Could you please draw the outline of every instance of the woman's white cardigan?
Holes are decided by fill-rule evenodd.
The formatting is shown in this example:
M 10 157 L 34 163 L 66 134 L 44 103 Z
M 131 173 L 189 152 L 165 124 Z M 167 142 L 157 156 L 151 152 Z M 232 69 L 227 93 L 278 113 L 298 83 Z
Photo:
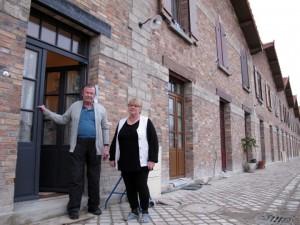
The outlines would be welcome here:
M 140 166 L 142 167 L 147 166 L 148 159 L 148 155 L 149 147 L 147 137 L 147 129 L 148 117 L 142 116 L 140 116 L 139 125 L 137 129 L 138 136 L 139 156 Z M 116 148 L 115 159 L 115 163 L 116 169 L 118 166 L 118 161 L 120 157 L 120 150 L 118 138 L 119 133 L 121 129 L 124 125 L 128 118 L 124 118 L 120 120 L 118 124 L 118 132 L 116 138 Z

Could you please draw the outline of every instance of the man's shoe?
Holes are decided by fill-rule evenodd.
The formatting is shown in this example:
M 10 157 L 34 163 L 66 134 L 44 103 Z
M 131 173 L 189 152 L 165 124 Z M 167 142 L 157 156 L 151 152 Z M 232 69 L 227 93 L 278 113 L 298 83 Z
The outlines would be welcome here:
M 101 209 L 99 208 L 95 209 L 92 209 L 94 210 L 88 209 L 88 212 L 95 215 L 101 215 L 102 213 Z
M 73 220 L 79 219 L 79 213 L 75 212 L 71 212 L 70 214 L 69 212 L 69 218 Z

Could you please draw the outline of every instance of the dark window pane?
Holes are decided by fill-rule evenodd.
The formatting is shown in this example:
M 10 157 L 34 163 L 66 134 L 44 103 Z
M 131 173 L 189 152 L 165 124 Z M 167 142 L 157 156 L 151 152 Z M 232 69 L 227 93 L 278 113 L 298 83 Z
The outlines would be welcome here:
M 47 74 L 47 81 L 46 94 L 58 94 L 59 92 L 60 73 L 58 72 L 52 72 Z
M 28 24 L 27 34 L 30 36 L 37 38 L 39 38 L 39 34 L 40 24 L 39 26 L 40 20 L 38 18 L 31 16 L 30 16 Z
M 57 46 L 66 50 L 71 50 L 71 34 L 67 32 L 60 29 L 58 33 L 58 35 Z
M 72 46 L 72 52 L 83 55 L 85 55 L 85 44 L 84 40 L 80 37 L 73 34 L 72 41 L 73 41 Z
M 53 121 L 47 120 L 48 121 L 44 121 L 44 128 L 43 145 L 55 145 L 56 143 L 56 125 Z
M 80 91 L 80 76 L 78 71 L 68 71 L 67 74 L 67 89 L 66 93 L 79 93 Z
M 58 96 L 46 96 L 46 102 L 45 102 L 47 109 L 48 107 L 51 111 L 55 112 L 58 112 Z
M 20 116 L 21 117 L 20 120 L 19 138 L 19 142 L 31 142 L 32 138 L 32 121 L 33 113 L 31 112 L 27 112 L 21 111 Z
M 56 31 L 56 27 L 48 23 L 43 21 L 42 23 L 41 40 L 42 40 L 48 43 L 55 45 Z
M 77 36 L 73 35 L 73 41 L 72 48 L 72 52 L 77 53 L 79 53 L 80 38 Z
M 69 95 L 71 96 L 66 96 L 66 101 L 65 110 L 67 110 L 70 106 L 71 104 L 78 100 L 79 100 L 80 96 L 79 98 L 79 95 Z

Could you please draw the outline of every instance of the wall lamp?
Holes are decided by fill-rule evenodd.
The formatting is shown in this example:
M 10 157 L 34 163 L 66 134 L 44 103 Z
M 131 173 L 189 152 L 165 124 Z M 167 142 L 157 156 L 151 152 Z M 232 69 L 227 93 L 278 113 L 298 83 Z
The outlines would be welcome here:
M 148 18 L 147 20 L 143 22 L 139 22 L 138 24 L 141 29 L 144 25 L 149 24 L 149 28 L 150 26 L 151 30 L 155 30 L 159 28 L 161 26 L 162 22 L 162 17 L 159 15 L 157 15 L 151 18 Z
M 5 67 L 0 65 L 0 76 L 6 77 L 10 77 L 10 73 L 7 71 Z

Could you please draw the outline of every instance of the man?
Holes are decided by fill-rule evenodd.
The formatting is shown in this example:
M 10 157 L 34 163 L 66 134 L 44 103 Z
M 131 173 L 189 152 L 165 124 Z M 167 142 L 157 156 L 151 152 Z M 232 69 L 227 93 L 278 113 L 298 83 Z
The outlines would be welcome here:
M 77 101 L 71 105 L 63 115 L 56 114 L 48 109 L 43 105 L 37 106 L 45 115 L 58 124 L 66 124 L 70 122 L 70 167 L 69 202 L 67 206 L 67 209 L 70 219 L 78 219 L 82 195 L 84 188 L 84 172 L 85 162 L 87 165 L 88 191 L 88 212 L 97 215 L 101 215 L 101 210 L 99 207 L 100 200 L 99 193 L 99 186 L 101 163 L 101 154 L 103 160 L 107 160 L 109 153 L 109 133 L 106 110 L 101 104 L 94 103 L 95 91 L 95 87 L 91 85 L 87 85 L 83 89 L 82 93 L 83 101 Z

